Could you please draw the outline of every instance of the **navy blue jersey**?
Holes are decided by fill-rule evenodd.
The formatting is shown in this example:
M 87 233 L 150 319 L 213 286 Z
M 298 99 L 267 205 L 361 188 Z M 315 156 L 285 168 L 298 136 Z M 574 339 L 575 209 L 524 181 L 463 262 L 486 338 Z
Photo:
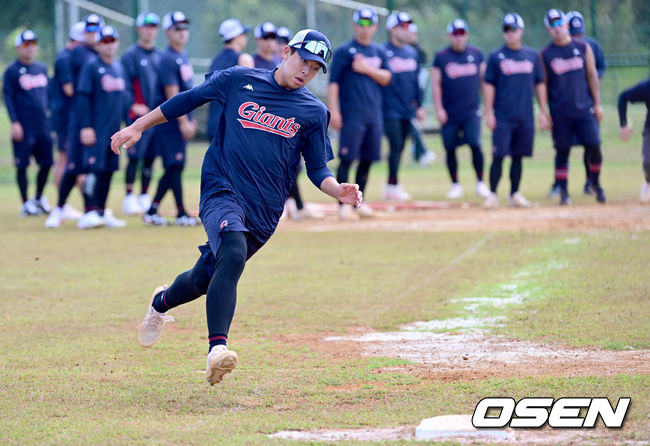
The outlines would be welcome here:
M 25 65 L 15 59 L 7 68 L 4 74 L 3 91 L 6 108 L 12 123 L 19 121 L 26 133 L 37 134 L 49 134 L 49 127 L 47 115 L 48 103 L 48 82 L 47 68 L 43 63 L 36 61 L 29 65 Z
M 607 67 L 605 59 L 603 50 L 598 41 L 590 37 L 585 36 L 581 39 L 588 43 L 592 50 L 594 55 L 595 63 L 599 78 L 602 78 L 605 72 Z
M 307 169 L 325 168 L 333 155 L 327 132 L 329 113 L 325 105 L 304 87 L 292 90 L 278 86 L 271 71 L 237 66 L 226 70 L 211 73 L 205 82 L 188 93 L 191 97 L 190 106 L 197 107 L 210 100 L 218 102 L 222 110 L 216 135 L 209 146 L 203 162 L 201 178 L 201 206 L 209 198 L 222 191 L 230 191 L 235 195 L 246 216 L 245 224 L 249 230 L 268 238 L 272 234 L 282 213 L 285 201 L 296 176 L 301 154 L 304 158 Z M 173 104 L 184 99 L 181 95 L 176 101 L 172 99 L 160 107 L 167 118 L 174 118 L 184 113 L 188 108 L 181 110 Z
M 176 85 L 179 89 L 179 93 L 192 89 L 194 72 L 186 52 L 179 53 L 169 47 L 161 54 L 160 65 L 158 75 L 158 97 L 161 104 L 167 99 L 163 87 Z M 160 131 L 172 131 L 179 132 L 178 122 L 175 119 L 159 126 Z
M 536 84 L 543 82 L 544 74 L 538 53 L 532 48 L 525 46 L 518 50 L 512 50 L 505 45 L 489 54 L 485 75 L 485 81 L 495 86 L 494 112 L 497 120 L 520 120 L 534 122 L 533 99 Z
M 253 58 L 255 68 L 259 68 L 271 70 L 275 69 L 280 63 L 281 59 L 274 57 L 270 60 L 266 60 L 257 54 L 255 54 Z
M 467 46 L 463 52 L 456 52 L 450 46 L 440 51 L 434 55 L 433 67 L 440 69 L 442 81 L 441 85 L 442 93 L 442 102 L 450 123 L 461 122 L 477 114 L 479 110 L 480 66 L 484 59 L 483 54 L 477 47 Z
M 136 43 L 129 47 L 124 53 L 121 59 L 127 81 L 127 87 L 134 102 L 140 104 L 145 104 L 152 110 L 161 103 L 157 93 L 158 71 L 161 57 L 161 53 L 156 47 L 149 50 L 142 47 Z M 128 116 L 133 120 L 137 116 Z
M 353 39 L 341 45 L 334 53 L 329 69 L 330 77 L 329 83 L 337 83 L 339 87 L 339 106 L 344 117 L 349 116 L 367 117 L 376 115 L 382 107 L 381 86 L 368 76 L 354 72 L 351 66 L 356 53 L 364 56 L 369 64 L 376 68 L 389 69 L 388 61 L 383 46 L 373 43 L 364 47 Z
M 131 102 L 126 89 L 126 80 L 124 70 L 120 62 L 114 61 L 110 66 L 98 58 L 94 58 L 84 65 L 79 75 L 78 86 L 76 94 L 77 108 L 80 114 L 80 128 L 91 127 L 95 130 L 98 148 L 105 149 L 110 145 L 110 137 L 119 130 L 126 111 Z
M 95 50 L 84 45 L 81 45 L 74 48 L 73 49 L 70 54 L 70 67 L 72 75 L 72 79 L 74 84 L 76 94 L 78 79 L 81 69 L 86 62 L 91 59 L 97 57 L 97 54 Z
M 415 111 L 421 104 L 421 93 L 418 82 L 419 66 L 419 59 L 417 51 L 409 45 L 405 45 L 400 48 L 395 46 L 389 41 L 384 44 L 385 51 L 389 66 L 393 74 L 391 80 L 390 84 L 382 89 L 384 119 L 409 119 L 415 116 Z
M 56 55 L 54 67 L 54 75 L 51 80 L 50 99 L 50 108 L 53 114 L 64 116 L 68 116 L 73 99 L 65 95 L 62 88 L 65 84 L 73 82 L 70 60 L 71 49 L 64 49 Z
M 210 68 L 210 72 L 218 71 L 230 68 L 236 66 L 242 53 L 236 51 L 227 47 L 213 59 Z M 209 111 L 207 127 L 207 134 L 209 139 L 212 139 L 216 133 L 216 129 L 220 112 L 220 108 L 218 102 L 211 102 L 209 106 Z
M 628 89 L 623 91 L 619 96 L 618 103 L 618 108 L 620 124 L 621 128 L 627 124 L 627 102 L 644 102 L 646 106 L 647 111 L 645 123 L 645 131 L 650 131 L 650 79 L 647 79 Z
M 541 51 L 542 60 L 546 71 L 549 107 L 551 114 L 555 117 L 580 118 L 593 112 L 594 101 L 589 88 L 586 71 L 585 50 L 587 43 L 573 38 L 568 45 L 561 47 L 551 43 Z

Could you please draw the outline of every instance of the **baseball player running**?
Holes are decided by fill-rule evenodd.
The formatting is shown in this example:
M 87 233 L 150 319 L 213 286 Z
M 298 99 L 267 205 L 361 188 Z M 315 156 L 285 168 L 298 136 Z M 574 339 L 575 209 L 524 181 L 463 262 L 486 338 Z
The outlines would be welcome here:
M 158 287 L 154 292 L 139 332 L 139 343 L 146 347 L 152 346 L 161 336 L 165 322 L 169 321 L 168 310 L 207 294 L 206 302 L 209 345 L 205 378 L 211 384 L 221 382 L 223 376 L 236 368 L 237 354 L 226 347 L 230 324 L 235 310 L 237 284 L 247 260 L 264 245 L 275 230 L 302 154 L 311 181 L 325 193 L 346 204 L 359 205 L 363 199 L 357 185 L 337 183 L 326 165 L 333 157 L 327 133 L 329 114 L 326 107 L 305 87 L 322 68 L 324 73 L 332 51 L 328 39 L 320 32 L 308 29 L 298 32 L 285 48 L 280 66 L 273 71 L 238 67 L 212 73 L 203 84 L 176 96 L 112 137 L 112 149 L 118 154 L 121 146 L 128 148 L 137 142 L 143 131 L 150 127 L 178 117 L 209 101 L 219 102 L 223 110 L 218 127 L 218 134 L 211 142 L 203 161 L 201 186 L 200 213 L 209 242 L 199 247 L 201 254 L 194 267 L 178 276 L 169 288 Z

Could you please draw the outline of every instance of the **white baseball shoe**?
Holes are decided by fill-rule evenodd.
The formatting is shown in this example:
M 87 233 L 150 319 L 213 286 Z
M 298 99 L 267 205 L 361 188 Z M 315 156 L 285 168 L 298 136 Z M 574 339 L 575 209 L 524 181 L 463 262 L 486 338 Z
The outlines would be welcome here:
M 157 294 L 165 290 L 167 286 L 158 286 L 153 293 L 147 311 L 139 329 L 138 336 L 138 341 L 142 347 L 150 347 L 158 341 L 162 335 L 165 322 L 173 322 L 176 320 L 165 312 L 166 313 L 160 313 L 153 308 L 153 301 Z
M 98 212 L 93 210 L 86 213 L 78 220 L 77 225 L 78 229 L 90 229 L 100 227 L 104 225 L 104 219 L 100 216 Z
M 298 220 L 313 219 L 321 219 L 325 217 L 324 213 L 318 211 L 311 207 L 309 203 L 305 203 L 303 209 L 298 210 Z
M 64 218 L 64 212 L 63 208 L 57 206 L 51 211 L 48 217 L 45 222 L 45 228 L 55 228 L 60 227 Z
M 491 192 L 487 185 L 482 181 L 478 181 L 476 184 L 476 191 L 477 195 L 483 198 L 487 198 L 490 194 Z
M 133 193 L 126 195 L 123 201 L 123 213 L 126 215 L 140 215 L 144 212 L 142 207 L 141 207 L 137 197 Z
M 447 198 L 450 199 L 458 199 L 462 197 L 463 195 L 463 190 L 462 186 L 458 183 L 453 183 L 448 193 L 447 194 Z
M 434 163 L 436 159 L 436 153 L 430 150 L 427 150 L 420 158 L 418 162 L 419 166 L 423 168 L 429 166 Z
M 385 201 L 397 201 L 401 202 L 410 200 L 411 198 L 410 194 L 407 193 L 401 185 L 386 184 L 383 191 L 382 198 Z
M 140 207 L 143 211 L 144 212 L 148 211 L 151 206 L 152 202 L 151 197 L 147 194 L 142 194 L 136 199 L 138 199 L 138 203 Z
M 39 211 L 39 213 L 44 214 L 48 214 L 51 210 L 51 208 L 46 197 L 44 195 L 39 199 L 34 198 L 34 202 L 36 205 Z
M 185 214 L 186 215 L 178 216 L 175 220 L 175 225 L 179 226 L 183 226 L 190 227 L 196 226 L 200 223 L 198 219 L 189 215 Z
M 284 211 L 288 217 L 290 219 L 296 221 L 296 220 L 300 220 L 299 210 L 298 210 L 296 202 L 294 198 L 290 197 L 285 201 Z
M 225 345 L 217 345 L 212 348 L 207 357 L 206 372 L 206 380 L 211 386 L 222 381 L 225 374 L 230 373 L 236 367 L 238 360 L 237 354 L 233 351 L 229 350 Z
M 23 204 L 21 208 L 20 215 L 22 217 L 29 216 L 33 216 L 40 215 L 40 211 L 35 202 L 33 199 L 29 199 Z
M 490 193 L 490 194 L 485 200 L 482 206 L 486 209 L 495 209 L 499 207 L 499 199 L 496 193 Z
M 126 221 L 118 219 L 115 217 L 111 209 L 105 209 L 103 218 L 105 226 L 109 228 L 122 228 L 126 226 Z
M 69 204 L 65 204 L 62 209 L 63 211 L 63 219 L 68 220 L 76 220 L 80 219 L 83 214 L 70 205 Z
M 354 206 L 346 204 L 340 204 L 338 212 L 340 221 L 356 221 L 360 218 L 358 214 L 354 211 Z
M 508 205 L 512 207 L 516 207 L 527 208 L 532 206 L 532 203 L 525 198 L 520 192 L 515 192 L 515 193 L 511 195 L 508 199 Z
M 649 203 L 650 201 L 650 182 L 644 182 L 640 190 L 639 197 L 640 202 L 643 203 Z
M 143 221 L 146 225 L 153 226 L 168 226 L 169 224 L 168 220 L 165 218 L 156 213 L 151 215 L 147 213 L 144 213 L 142 217 Z
M 366 202 L 362 202 L 360 205 L 355 208 L 356 210 L 357 215 L 361 218 L 372 218 L 376 216 L 375 212 L 374 211 Z

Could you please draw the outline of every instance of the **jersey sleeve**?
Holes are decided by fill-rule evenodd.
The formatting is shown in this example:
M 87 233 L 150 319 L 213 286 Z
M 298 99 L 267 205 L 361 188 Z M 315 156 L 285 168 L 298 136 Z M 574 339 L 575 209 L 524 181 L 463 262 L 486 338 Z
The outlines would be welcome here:
M 434 56 L 432 64 L 432 67 L 439 68 L 437 69 L 443 70 L 443 62 L 440 53 L 436 53 Z
M 535 84 L 538 84 L 544 82 L 545 75 L 543 66 L 542 65 L 542 60 L 539 54 L 533 50 L 532 52 L 531 52 L 534 70 L 534 76 Z
M 167 86 L 171 86 L 175 85 L 180 87 L 178 72 L 178 66 L 172 58 L 168 57 L 163 57 L 160 62 L 159 71 L 159 79 L 160 83 L 163 87 Z
M 618 101 L 618 110 L 620 126 L 623 127 L 627 124 L 627 102 L 650 102 L 650 79 L 649 79 L 638 84 L 633 87 L 623 91 L 619 96 Z
M 388 57 L 384 48 L 378 45 L 378 54 L 381 60 L 381 64 L 380 68 L 388 70 L 392 72 L 389 62 Z
M 92 104 L 91 97 L 93 93 L 93 70 L 94 66 L 92 60 L 83 65 L 79 74 L 76 96 L 76 105 L 80 120 L 81 127 L 92 127 Z
M 334 52 L 332 59 L 332 63 L 328 69 L 330 75 L 329 83 L 341 83 L 346 64 L 347 63 L 346 52 L 345 53 L 341 47 Z
M 73 78 L 72 73 L 70 61 L 70 56 L 68 56 L 59 58 L 55 64 L 55 75 L 59 81 L 61 85 L 73 82 Z
M 305 160 L 305 167 L 308 169 L 318 169 L 327 166 L 328 162 L 334 159 L 331 143 L 327 134 L 327 130 L 330 118 L 330 113 L 325 109 L 320 120 L 312 127 L 306 137 L 305 145 L 301 151 Z
M 14 70 L 12 66 L 5 71 L 3 79 L 3 94 L 6 107 L 9 116 L 12 123 L 14 122 L 18 122 L 18 118 L 16 106 L 14 97 L 15 95 L 15 90 L 17 82 L 16 70 Z
M 498 60 L 495 54 L 491 54 L 488 59 L 485 72 L 484 77 L 485 82 L 490 83 L 488 84 L 496 85 L 497 80 L 498 76 Z

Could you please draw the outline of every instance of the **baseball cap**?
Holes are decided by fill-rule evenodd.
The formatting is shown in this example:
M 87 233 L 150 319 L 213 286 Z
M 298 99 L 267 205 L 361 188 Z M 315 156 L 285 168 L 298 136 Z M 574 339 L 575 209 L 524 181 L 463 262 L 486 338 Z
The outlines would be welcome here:
M 577 11 L 571 11 L 566 14 L 566 19 L 569 24 L 569 30 L 571 35 L 581 35 L 586 33 L 584 18 L 581 13 Z
M 372 9 L 367 7 L 365 7 L 356 10 L 353 15 L 353 22 L 361 26 L 370 26 L 376 24 L 378 21 L 378 16 L 376 12 Z
M 505 32 L 507 26 L 514 29 L 524 29 L 525 25 L 523 19 L 519 14 L 515 13 L 507 13 L 503 19 L 503 27 Z
M 102 27 L 99 34 L 99 40 L 100 42 L 106 40 L 119 40 L 119 34 L 117 30 L 112 26 L 111 25 L 107 25 L 107 26 Z
M 551 9 L 544 15 L 544 20 L 545 26 L 550 28 L 560 26 L 566 23 L 566 19 L 565 15 L 561 10 L 557 9 Z
M 83 33 L 85 29 L 85 22 L 81 21 L 74 24 L 70 27 L 69 35 L 70 39 L 79 42 L 84 42 L 85 40 Z
M 142 13 L 137 16 L 136 21 L 136 27 L 149 26 L 156 26 L 160 23 L 160 19 L 158 15 L 152 12 Z
M 309 29 L 305 29 L 297 32 L 288 44 L 289 47 L 296 48 L 301 57 L 306 60 L 310 60 L 318 62 L 322 65 L 323 72 L 327 74 L 327 63 L 331 58 L 332 55 L 330 42 L 324 34 L 316 30 Z
M 250 31 L 251 27 L 242 25 L 238 19 L 232 18 L 226 20 L 222 22 L 219 28 L 219 33 L 221 36 L 223 41 L 228 41 L 246 32 Z
M 277 29 L 277 36 L 278 40 L 283 41 L 288 43 L 291 39 L 292 32 L 287 28 L 285 27 L 281 27 Z
M 277 28 L 273 23 L 269 22 L 264 22 L 264 23 L 255 27 L 254 32 L 254 37 L 260 39 L 264 39 L 270 37 L 276 38 L 277 34 Z
M 386 22 L 386 29 L 390 30 L 397 26 L 404 25 L 408 26 L 412 23 L 412 19 L 410 15 L 406 12 L 398 12 L 396 11 L 389 15 Z
M 93 13 L 86 16 L 84 20 L 85 26 L 85 31 L 90 32 L 98 32 L 104 24 L 103 19 L 98 15 Z
M 165 31 L 173 27 L 180 29 L 187 29 L 190 22 L 183 12 L 179 11 L 175 11 L 165 15 L 162 20 L 162 26 Z
M 37 36 L 36 35 L 33 31 L 28 29 L 22 32 L 18 35 L 16 37 L 14 43 L 15 43 L 15 47 L 20 47 L 23 43 L 28 42 L 37 42 L 38 40 Z
M 468 33 L 469 29 L 467 24 L 464 20 L 460 19 L 455 19 L 448 24 L 447 29 L 447 33 L 449 34 L 453 34 L 461 31 L 464 33 Z

